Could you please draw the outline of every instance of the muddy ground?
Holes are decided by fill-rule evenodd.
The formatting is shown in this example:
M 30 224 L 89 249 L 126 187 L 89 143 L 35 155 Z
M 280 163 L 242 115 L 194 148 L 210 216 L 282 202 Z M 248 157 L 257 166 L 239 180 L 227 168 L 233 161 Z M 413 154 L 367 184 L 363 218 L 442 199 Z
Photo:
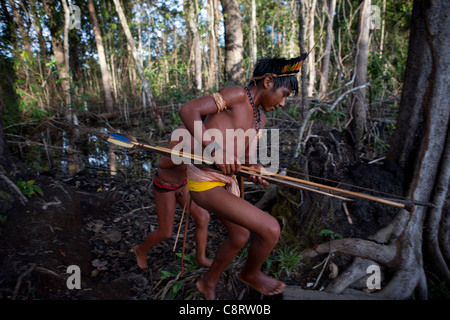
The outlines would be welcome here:
M 179 288 L 178 297 L 201 299 L 195 288 L 195 282 L 206 269 L 195 266 L 190 260 L 193 253 L 193 220 L 190 221 L 186 249 L 187 256 L 183 276 L 176 280 L 181 264 L 179 256 L 182 248 L 183 232 L 181 233 L 174 253 L 173 248 L 181 216 L 181 208 L 177 208 L 173 237 L 159 244 L 149 252 L 149 270 L 142 270 L 137 266 L 132 248 L 143 240 L 149 232 L 158 227 L 149 180 L 125 180 L 120 177 L 112 178 L 84 173 L 62 181 L 46 175 L 37 176 L 35 183 L 43 189 L 44 195 L 33 196 L 25 206 L 16 205 L 6 216 L 0 227 L 0 299 L 131 299 L 168 299 L 176 297 L 173 288 Z M 249 290 L 232 276 L 231 270 L 225 275 L 220 297 L 232 299 L 249 295 Z M 222 226 L 212 217 L 207 251 L 212 255 L 223 234 Z M 68 289 L 67 280 L 73 273 L 67 273 L 67 268 L 72 265 L 79 266 L 81 273 L 81 289 Z

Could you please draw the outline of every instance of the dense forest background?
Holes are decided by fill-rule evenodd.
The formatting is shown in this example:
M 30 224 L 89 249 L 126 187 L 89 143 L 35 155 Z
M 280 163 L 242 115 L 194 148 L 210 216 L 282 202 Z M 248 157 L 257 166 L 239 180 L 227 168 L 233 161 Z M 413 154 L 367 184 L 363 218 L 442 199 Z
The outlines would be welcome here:
M 414 218 L 407 211 L 357 205 L 353 209 L 356 225 L 349 226 L 348 209 L 339 202 L 279 189 L 271 194 L 265 192 L 271 213 L 277 215 L 287 231 L 272 262 L 278 267 L 276 275 L 285 275 L 295 284 L 295 274 L 316 287 L 325 269 L 332 278 L 334 267 L 349 270 L 324 290 L 332 294 L 342 294 L 350 284 L 366 276 L 367 266 L 371 260 L 383 266 L 384 290 L 378 291 L 379 297 L 401 299 L 413 297 L 427 298 L 431 289 L 434 297 L 448 297 L 448 197 L 448 166 L 443 165 L 448 149 L 448 102 L 445 91 L 432 91 L 440 80 L 445 83 L 449 55 L 444 43 L 450 39 L 444 27 L 448 5 L 443 0 L 432 5 L 426 1 L 354 0 L 317 0 L 295 1 L 251 0 L 156 1 L 150 0 L 85 0 L 39 1 L 10 0 L 0 2 L 0 98 L 2 132 L 1 155 L 24 161 L 24 169 L 11 169 L 9 161 L 3 161 L 2 177 L 7 184 L 13 181 L 22 190 L 36 194 L 42 193 L 32 178 L 13 175 L 14 170 L 34 174 L 49 172 L 68 181 L 88 169 L 105 169 L 111 178 L 125 171 L 127 176 L 150 176 L 158 160 L 141 153 L 132 155 L 104 145 L 72 128 L 61 129 L 61 123 L 68 122 L 102 130 L 127 132 L 163 144 L 172 129 L 181 124 L 178 112 L 179 106 L 196 97 L 210 94 L 227 85 L 247 85 L 257 58 L 274 56 L 290 58 L 311 51 L 299 75 L 301 96 L 290 98 L 286 107 L 269 116 L 267 127 L 281 129 L 283 165 L 296 175 L 300 172 L 332 179 L 347 179 L 357 185 L 378 188 L 407 197 L 440 204 L 436 207 L 421 206 Z M 428 238 L 430 257 L 440 257 L 435 269 L 425 276 L 422 248 L 428 246 L 414 236 L 425 220 L 433 227 Z M 326 258 L 320 275 L 301 274 L 300 251 L 323 242 L 316 252 L 302 251 L 304 257 L 315 258 L 319 255 Z M 391 172 L 386 184 L 370 185 L 372 176 L 361 168 L 361 163 L 377 166 L 367 172 Z M 422 173 L 429 144 L 436 137 L 440 150 L 434 149 L 434 168 Z M 430 184 L 419 193 L 421 174 L 430 175 Z M 255 189 L 249 199 L 261 205 L 261 190 Z M 443 117 L 439 133 L 426 124 Z M 2 223 L 11 220 L 11 206 L 5 206 Z M 279 211 L 281 207 L 298 213 L 295 218 Z M 414 82 L 423 84 L 424 93 L 414 89 Z M 434 111 L 432 99 L 444 99 Z M 415 45 L 416 56 L 412 56 L 411 43 Z M 353 168 L 354 176 L 348 177 L 349 168 Z M 408 249 L 396 245 L 401 241 Z M 334 257 L 341 252 L 345 258 Z
M 3 103 L 6 113 L 4 120 L 6 129 L 26 117 L 37 118 L 70 112 L 114 112 L 121 115 L 127 120 L 130 112 L 156 108 L 185 102 L 200 94 L 205 94 L 230 83 L 245 84 L 257 58 L 269 56 L 295 57 L 301 51 L 312 51 L 306 66 L 307 80 L 307 96 L 323 102 L 333 101 L 352 86 L 358 48 L 360 1 L 306 1 L 202 1 L 122 1 L 123 16 L 119 15 L 114 1 L 72 1 L 66 4 L 78 7 L 69 17 L 65 17 L 64 1 L 7 1 L 2 3 L 2 72 L 10 76 L 4 79 Z M 369 17 L 374 22 L 367 44 L 367 81 L 370 85 L 370 109 L 376 112 L 372 117 L 382 117 L 382 112 L 395 113 L 402 84 L 407 53 L 412 2 L 379 1 L 373 3 L 373 11 Z M 147 101 L 142 76 L 146 79 L 154 101 Z M 135 44 L 130 45 L 121 23 L 126 23 Z M 347 114 L 350 110 L 341 109 L 345 99 L 334 110 Z M 69 107 L 64 103 L 70 95 Z

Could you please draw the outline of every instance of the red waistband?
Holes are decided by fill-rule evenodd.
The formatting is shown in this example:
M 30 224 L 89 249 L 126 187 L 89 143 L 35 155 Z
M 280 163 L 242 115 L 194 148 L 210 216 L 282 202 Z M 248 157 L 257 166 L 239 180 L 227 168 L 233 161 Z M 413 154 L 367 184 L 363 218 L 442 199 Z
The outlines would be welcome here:
M 153 177 L 154 186 L 160 189 L 170 191 L 174 191 L 179 189 L 183 187 L 187 184 L 187 179 L 183 181 L 180 185 L 174 186 L 170 186 L 163 184 L 162 183 L 158 181 L 157 176 L 159 175 L 155 174 L 154 179 Z

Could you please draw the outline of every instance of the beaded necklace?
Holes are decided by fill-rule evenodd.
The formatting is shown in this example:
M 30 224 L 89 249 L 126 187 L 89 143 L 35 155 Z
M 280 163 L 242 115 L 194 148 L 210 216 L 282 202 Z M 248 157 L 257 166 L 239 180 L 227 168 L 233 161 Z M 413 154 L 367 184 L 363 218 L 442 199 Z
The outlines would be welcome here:
M 253 99 L 248 87 L 243 88 L 246 90 L 248 97 L 253 109 L 255 122 L 255 128 L 258 133 L 261 127 L 261 119 L 259 110 L 256 107 Z

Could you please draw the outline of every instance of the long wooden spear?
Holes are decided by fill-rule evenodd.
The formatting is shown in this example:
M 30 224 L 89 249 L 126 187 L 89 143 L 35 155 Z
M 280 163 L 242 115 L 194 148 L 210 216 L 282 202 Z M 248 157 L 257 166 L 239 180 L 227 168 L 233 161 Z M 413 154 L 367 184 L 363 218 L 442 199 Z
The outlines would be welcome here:
M 241 172 L 248 175 L 256 175 L 273 182 L 276 182 L 318 193 L 324 194 L 328 196 L 339 198 L 343 200 L 349 201 L 349 199 L 329 192 L 332 192 L 363 199 L 369 200 L 412 211 L 414 207 L 413 202 L 403 203 L 369 195 L 363 193 L 351 191 L 305 180 L 270 172 L 266 170 L 262 170 L 243 165 L 241 165 Z M 139 147 L 156 151 L 168 155 L 173 155 L 199 161 L 200 161 L 209 165 L 215 164 L 213 160 L 197 155 L 181 151 L 174 150 L 167 148 L 151 145 L 144 140 L 115 133 L 111 133 L 107 141 L 127 148 Z
M 262 170 L 243 165 L 241 165 L 240 173 L 259 176 L 267 180 L 275 183 L 306 190 L 326 195 L 332 197 L 347 201 L 353 201 L 343 195 L 373 201 L 392 206 L 404 209 L 410 212 L 414 211 L 414 205 L 433 205 L 431 204 L 407 200 L 405 203 L 400 200 L 392 200 L 330 186 L 306 180 L 270 172 L 266 170 Z M 146 140 L 118 133 L 109 133 L 99 132 L 92 129 L 67 123 L 70 126 L 76 126 L 78 129 L 98 135 L 103 138 L 107 139 L 108 142 L 127 148 L 133 148 L 138 147 L 155 151 L 164 155 L 174 155 L 203 163 L 209 165 L 214 165 L 214 160 L 197 155 L 178 150 L 152 145 Z

